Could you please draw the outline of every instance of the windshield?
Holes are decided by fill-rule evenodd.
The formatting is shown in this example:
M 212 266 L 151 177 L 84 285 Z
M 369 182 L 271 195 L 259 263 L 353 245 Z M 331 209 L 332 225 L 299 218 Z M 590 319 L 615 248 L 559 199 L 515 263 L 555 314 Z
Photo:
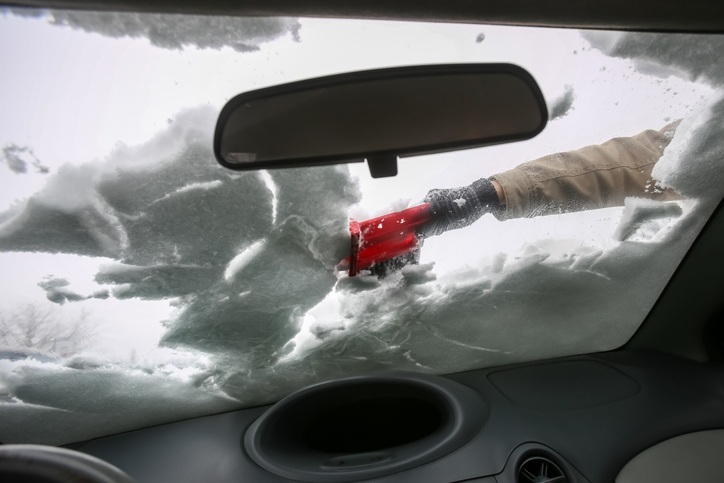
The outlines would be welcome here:
M 4 108 L 0 128 L 0 441 L 60 444 L 184 418 L 272 402 L 301 387 L 329 378 L 393 369 L 440 373 L 616 349 L 632 337 L 723 194 L 721 82 L 724 74 L 720 37 L 322 19 L 239 19 L 185 16 L 6 10 L 0 13 L 0 103 Z M 223 103 L 240 92 L 323 75 L 393 66 L 469 62 L 506 62 L 525 67 L 542 87 L 551 119 L 544 131 L 532 140 L 478 149 L 400 159 L 397 177 L 372 180 L 365 164 L 238 173 L 219 167 L 212 153 L 212 132 Z M 482 178 L 503 187 L 498 210 L 426 238 L 415 259 L 380 276 L 365 269 L 352 278 L 337 265 L 350 254 L 349 219 L 365 220 L 429 201 L 429 190 L 469 186 Z M 541 174 L 540 165 L 516 166 L 539 159 L 575 178 L 564 159 L 605 146 L 631 151 L 643 135 L 651 153 L 639 171 L 650 177 L 640 195 L 627 195 L 614 184 L 585 186 L 599 202 L 571 202 L 567 187 L 557 182 L 557 203 L 542 202 L 539 185 L 514 184 L 515 173 Z M 615 175 L 623 169 L 614 164 L 601 168 Z M 459 209 L 466 199 L 454 197 Z

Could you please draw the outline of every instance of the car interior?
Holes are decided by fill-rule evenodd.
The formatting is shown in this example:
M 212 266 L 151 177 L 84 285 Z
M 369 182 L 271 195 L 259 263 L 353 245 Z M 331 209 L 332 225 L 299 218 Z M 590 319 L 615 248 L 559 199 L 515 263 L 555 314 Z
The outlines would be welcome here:
M 392 370 L 327 378 L 264 404 L 239 407 L 205 415 L 52 446 L 7 439 L 0 428 L 0 481 L 184 482 L 446 482 L 531 483 L 558 482 L 724 482 L 724 298 L 724 213 L 720 199 L 642 323 L 627 341 L 615 349 L 451 372 Z M 98 11 L 141 12 L 205 15 L 365 19 L 653 32 L 663 35 L 724 36 L 724 5 L 701 0 L 686 2 L 612 2 L 423 0 L 356 1 L 219 0 L 170 2 L 165 0 L 12 0 L 6 6 Z M 378 148 L 371 176 L 388 176 L 398 171 L 386 165 L 388 152 Z M 221 163 L 233 169 L 265 169 L 254 163 L 238 168 L 217 139 L 214 149 Z M 255 140 L 274 131 L 275 121 L 251 126 Z M 234 118 L 230 110 L 256 100 L 253 96 L 232 100 L 221 118 Z M 522 138 L 534 136 L 542 129 L 536 116 Z M 304 166 L 314 165 L 319 153 L 299 155 Z M 361 158 L 360 148 L 350 148 L 343 161 Z M 540 315 L 522 308 L 520 313 L 534 321 Z M 267 142 L 275 149 L 281 142 L 270 134 Z M 419 152 L 440 152 L 439 146 L 427 147 Z M 476 138 L 470 145 L 481 146 L 487 141 Z M 315 164 L 330 164 L 334 154 Z M 365 126 L 357 124 L 350 128 L 356 133 Z M 316 130 L 308 119 L 299 122 Z M 270 160 L 291 155 L 271 154 Z M 494 142 L 505 142 L 507 132 Z

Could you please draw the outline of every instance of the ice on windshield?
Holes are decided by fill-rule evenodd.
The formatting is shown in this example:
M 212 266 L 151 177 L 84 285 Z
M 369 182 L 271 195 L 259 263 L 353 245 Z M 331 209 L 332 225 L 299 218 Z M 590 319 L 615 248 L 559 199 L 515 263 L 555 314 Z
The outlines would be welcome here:
M 69 11 L 57 10 L 38 10 L 23 8 L 11 9 L 14 15 L 31 18 L 42 18 L 52 25 L 69 27 L 114 38 L 145 38 L 153 45 L 161 48 L 181 50 L 190 46 L 202 49 L 217 49 L 228 47 L 239 52 L 249 52 L 259 50 L 263 44 L 290 33 L 295 41 L 299 41 L 300 22 L 295 18 L 255 18 L 162 14 L 149 13 Z
M 258 50 L 237 47 L 242 40 L 226 39 L 228 49 L 189 36 L 164 43 L 149 34 L 139 16 L 130 16 L 127 35 L 98 28 L 95 14 L 25 14 L 0 16 L 0 36 L 24 47 L 3 61 L 12 73 L 0 80 L 2 101 L 15 113 L 1 120 L 0 195 L 0 409 L 2 442 L 64 443 L 182 418 L 270 402 L 315 381 L 365 372 L 394 369 L 446 373 L 495 365 L 614 349 L 625 343 L 641 323 L 722 194 L 722 68 L 718 38 L 674 35 L 595 33 L 490 27 L 309 20 L 259 21 Z M 373 181 L 364 164 L 242 173 L 225 170 L 213 158 L 210 138 L 223 101 L 243 90 L 339 71 L 392 65 L 449 62 L 513 62 L 531 70 L 548 98 L 551 122 L 537 138 L 524 143 L 400 160 L 399 176 Z M 670 189 L 682 196 L 670 202 L 629 196 L 622 206 L 500 221 L 488 214 L 471 226 L 426 239 L 418 262 L 379 278 L 365 271 L 352 279 L 335 267 L 349 252 L 348 219 L 362 220 L 418 204 L 430 189 L 463 186 L 535 158 L 671 126 L 664 134 L 669 143 L 653 171 L 652 191 Z M 113 37 L 93 37 L 98 46 L 58 63 L 54 46 L 87 45 L 89 34 L 67 25 Z M 19 88 L 52 66 L 59 71 L 43 93 Z M 105 48 L 112 49 L 116 62 L 89 64 Z M 162 68 L 159 80 L 141 72 L 150 62 Z M 23 44 L 23 31 L 48 41 Z M 35 66 L 22 63 L 24 58 L 42 58 L 49 57 Z M 99 76 L 91 84 L 78 73 Z

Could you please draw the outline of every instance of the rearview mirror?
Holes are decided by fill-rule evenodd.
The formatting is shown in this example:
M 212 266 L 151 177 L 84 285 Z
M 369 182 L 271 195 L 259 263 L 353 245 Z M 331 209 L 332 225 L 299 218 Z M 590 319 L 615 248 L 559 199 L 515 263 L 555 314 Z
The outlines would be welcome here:
M 373 178 L 397 174 L 396 158 L 469 148 L 528 139 L 536 135 L 544 128 L 548 117 L 542 93 L 532 76 L 522 68 L 508 64 L 466 64 L 392 68 L 337 75 L 281 85 L 240 94 L 229 101 L 220 114 L 215 133 L 214 150 L 219 163 L 231 169 L 244 170 L 324 165 L 368 160 Z

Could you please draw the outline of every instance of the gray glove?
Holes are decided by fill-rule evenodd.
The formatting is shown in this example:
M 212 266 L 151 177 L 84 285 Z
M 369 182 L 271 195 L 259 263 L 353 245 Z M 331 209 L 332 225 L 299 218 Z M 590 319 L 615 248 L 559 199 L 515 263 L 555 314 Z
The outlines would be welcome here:
M 500 202 L 494 187 L 490 179 L 482 178 L 467 186 L 449 189 L 434 189 L 428 192 L 423 201 L 430 204 L 433 214 L 432 220 L 420 229 L 419 234 L 424 237 L 435 236 L 450 230 L 462 228 L 470 225 L 477 220 L 484 214 L 489 213 L 499 208 Z

